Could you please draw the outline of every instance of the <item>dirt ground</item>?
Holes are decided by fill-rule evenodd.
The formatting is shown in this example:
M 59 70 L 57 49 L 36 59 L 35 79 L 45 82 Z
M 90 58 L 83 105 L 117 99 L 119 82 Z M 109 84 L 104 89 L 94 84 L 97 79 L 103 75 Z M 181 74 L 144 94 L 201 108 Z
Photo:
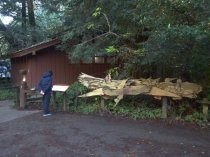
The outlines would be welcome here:
M 0 121 L 0 157 L 210 157 L 210 129 L 203 129 L 193 125 L 177 123 L 169 123 L 163 120 L 139 120 L 135 121 L 130 119 L 109 117 L 92 115 L 84 115 L 72 113 L 55 113 L 51 116 L 43 118 L 41 112 L 34 112 L 36 113 L 25 114 L 22 116 L 17 116 L 16 118 L 5 121 Z M 2 110 L 5 102 L 0 102 L 0 110 Z M 0 119 L 1 119 L 3 115 L 0 111 Z

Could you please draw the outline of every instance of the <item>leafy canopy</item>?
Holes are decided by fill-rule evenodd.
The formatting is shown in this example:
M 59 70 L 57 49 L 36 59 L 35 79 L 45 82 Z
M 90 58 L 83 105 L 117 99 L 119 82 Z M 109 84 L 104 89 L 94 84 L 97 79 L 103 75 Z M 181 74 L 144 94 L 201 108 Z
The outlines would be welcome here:
M 62 41 L 61 49 L 65 49 L 69 53 L 70 59 L 76 61 L 82 59 L 87 60 L 94 55 L 101 55 L 105 56 L 114 55 L 120 59 L 122 63 L 118 69 L 118 73 L 123 77 L 136 77 L 145 76 L 162 77 L 180 77 L 189 80 L 198 81 L 201 75 L 206 81 L 208 78 L 207 66 L 210 48 L 209 49 L 210 31 L 210 2 L 207 0 L 154 0 L 125 0 L 121 1 L 105 0 L 34 0 L 34 5 L 36 24 L 36 28 L 35 35 L 38 42 L 54 37 L 60 37 Z M 22 9 L 21 4 L 24 0 L 3 0 L 0 4 L 0 13 L 13 16 L 14 20 L 9 26 L 12 35 L 17 38 L 18 45 L 27 46 L 33 44 L 34 30 L 27 25 L 27 30 L 21 29 L 21 13 Z M 6 39 L 3 34 L 5 43 L 9 44 Z M 8 46 L 3 46 L 4 50 Z

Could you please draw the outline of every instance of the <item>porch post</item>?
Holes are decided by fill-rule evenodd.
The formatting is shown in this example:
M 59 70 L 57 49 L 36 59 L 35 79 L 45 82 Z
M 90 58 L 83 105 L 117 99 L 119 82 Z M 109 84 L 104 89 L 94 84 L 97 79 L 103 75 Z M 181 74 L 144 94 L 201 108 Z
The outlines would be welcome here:
M 26 91 L 27 87 L 26 76 L 26 70 L 20 70 L 20 75 L 21 73 L 22 77 L 20 88 L 20 99 L 19 97 L 20 103 L 19 102 L 20 105 L 20 109 L 24 109 L 26 105 Z

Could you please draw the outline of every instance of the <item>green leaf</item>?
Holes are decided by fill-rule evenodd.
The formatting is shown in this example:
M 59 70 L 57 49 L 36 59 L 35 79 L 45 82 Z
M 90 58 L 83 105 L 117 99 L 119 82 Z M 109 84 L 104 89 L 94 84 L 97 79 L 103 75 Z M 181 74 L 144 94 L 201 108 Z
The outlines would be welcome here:
M 96 17 L 100 15 L 101 14 L 101 10 L 103 10 L 99 7 L 97 7 L 93 13 L 92 16 Z
M 90 23 L 87 27 L 88 30 L 93 29 L 94 29 L 94 24 L 92 23 L 91 25 Z
M 119 52 L 119 50 L 113 46 L 108 46 L 108 47 L 104 49 L 110 54 L 115 54 Z

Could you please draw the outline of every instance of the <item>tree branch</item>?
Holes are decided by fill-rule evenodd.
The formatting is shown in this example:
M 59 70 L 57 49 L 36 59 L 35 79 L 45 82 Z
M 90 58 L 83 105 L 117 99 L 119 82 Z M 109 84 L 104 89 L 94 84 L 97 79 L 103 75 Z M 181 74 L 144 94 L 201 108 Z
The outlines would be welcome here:
M 111 26 L 108 18 L 106 14 L 104 13 L 101 14 L 104 16 L 104 17 L 108 26 L 108 32 L 102 34 L 92 38 L 88 40 L 82 42 L 81 44 L 85 44 L 92 41 L 93 40 L 100 38 L 104 36 L 112 35 L 117 37 L 120 38 L 121 38 L 121 36 L 111 31 Z
M 101 14 L 105 17 L 108 27 L 108 32 L 111 32 L 111 28 L 110 23 L 106 14 L 104 13 Z

